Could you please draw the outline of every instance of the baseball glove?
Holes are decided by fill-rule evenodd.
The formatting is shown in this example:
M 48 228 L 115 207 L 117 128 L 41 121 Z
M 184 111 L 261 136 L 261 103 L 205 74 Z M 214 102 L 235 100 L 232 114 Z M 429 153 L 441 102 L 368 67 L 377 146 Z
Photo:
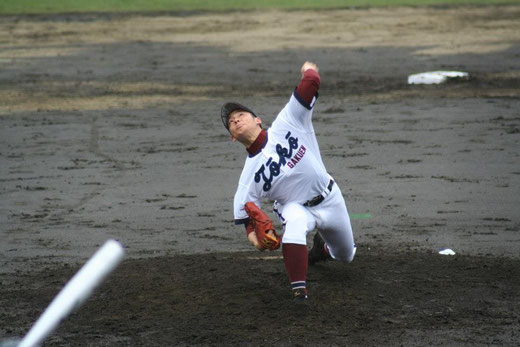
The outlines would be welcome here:
M 281 239 L 279 235 L 277 235 L 272 222 L 270 218 L 258 207 L 252 202 L 247 202 L 245 205 L 245 210 L 248 215 L 253 226 L 258 241 L 261 246 L 265 249 L 274 250 L 280 248 Z M 272 230 L 272 235 L 268 233 Z

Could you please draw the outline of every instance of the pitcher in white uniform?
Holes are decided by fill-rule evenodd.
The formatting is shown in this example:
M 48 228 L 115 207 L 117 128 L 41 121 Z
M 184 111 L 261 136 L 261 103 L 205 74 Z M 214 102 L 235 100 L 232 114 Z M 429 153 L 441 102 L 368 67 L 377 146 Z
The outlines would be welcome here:
M 252 245 L 260 249 L 244 206 L 250 200 L 260 207 L 262 198 L 274 200 L 273 210 L 279 217 L 284 229 L 282 241 L 282 253 L 294 300 L 299 302 L 308 300 L 306 280 L 308 264 L 312 265 L 318 261 L 332 259 L 348 262 L 352 261 L 356 252 L 350 220 L 346 205 L 340 190 L 333 178 L 328 174 L 321 157 L 312 122 L 313 107 L 318 97 L 320 78 L 318 66 L 311 62 L 305 62 L 301 68 L 302 78 L 286 105 L 279 113 L 268 130 L 261 129 L 262 121 L 250 108 L 235 102 L 229 102 L 223 105 L 221 112 L 222 121 L 230 133 L 232 141 L 238 141 L 244 145 L 248 153 L 234 199 L 234 214 L 235 224 L 245 224 L 248 238 Z M 307 243 L 307 234 L 317 228 L 312 249 L 308 252 Z

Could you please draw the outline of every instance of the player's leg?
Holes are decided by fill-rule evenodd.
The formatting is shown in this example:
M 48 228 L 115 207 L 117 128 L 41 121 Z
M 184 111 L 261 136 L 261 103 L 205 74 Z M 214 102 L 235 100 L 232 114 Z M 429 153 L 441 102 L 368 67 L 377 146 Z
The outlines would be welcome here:
M 347 262 L 352 262 L 356 251 L 350 219 L 344 199 L 339 188 L 335 185 L 330 195 L 319 205 L 312 209 L 312 213 L 316 216 L 318 230 L 326 245 L 326 249 L 334 259 Z
M 282 252 L 285 266 L 293 292 L 293 296 L 296 301 L 304 301 L 307 297 L 307 290 L 306 281 L 308 262 L 308 254 L 306 242 L 307 233 L 315 228 L 315 219 L 309 211 L 301 205 L 294 203 L 289 203 L 282 206 L 275 204 L 274 210 L 279 216 L 281 221 L 284 226 L 284 232 L 282 240 Z
M 279 217 L 284 228 L 284 232 L 282 240 L 283 243 L 290 243 L 303 245 L 307 244 L 306 238 L 308 233 L 314 229 L 316 225 L 315 217 L 308 211 L 308 209 L 297 203 L 288 203 L 284 205 L 275 203 L 274 207 L 274 211 Z

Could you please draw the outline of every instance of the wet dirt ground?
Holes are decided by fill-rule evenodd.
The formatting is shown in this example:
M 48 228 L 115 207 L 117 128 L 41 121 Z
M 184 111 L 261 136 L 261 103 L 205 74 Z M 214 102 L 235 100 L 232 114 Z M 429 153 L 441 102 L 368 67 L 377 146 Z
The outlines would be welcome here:
M 108 237 L 125 244 L 126 259 L 101 288 L 46 341 L 49 346 L 226 345 L 519 345 L 520 239 L 520 158 L 520 7 L 409 8 L 320 11 L 143 14 L 127 15 L 107 14 L 0 17 L 0 238 L 0 338 L 22 337 L 64 284 Z M 229 100 L 241 101 L 259 112 L 268 126 L 298 82 L 300 65 L 307 59 L 317 62 L 323 79 L 313 119 L 324 162 L 345 195 L 359 249 L 353 264 L 329 262 L 312 267 L 309 272 L 310 304 L 304 308 L 292 304 L 280 252 L 253 253 L 241 228 L 233 226 L 232 199 L 245 154 L 240 145 L 232 144 L 219 118 L 220 105 Z M 429 86 L 407 85 L 408 74 L 439 70 L 468 71 L 470 79 Z M 439 255 L 438 250 L 448 247 L 458 253 L 454 256 Z

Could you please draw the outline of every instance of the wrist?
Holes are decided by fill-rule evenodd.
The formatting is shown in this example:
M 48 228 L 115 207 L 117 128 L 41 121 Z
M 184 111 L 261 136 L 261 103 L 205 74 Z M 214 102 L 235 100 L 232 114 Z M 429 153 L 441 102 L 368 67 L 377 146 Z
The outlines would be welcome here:
M 249 239 L 249 235 L 255 230 L 254 227 L 253 223 L 249 222 L 245 225 L 246 233 L 246 235 Z

